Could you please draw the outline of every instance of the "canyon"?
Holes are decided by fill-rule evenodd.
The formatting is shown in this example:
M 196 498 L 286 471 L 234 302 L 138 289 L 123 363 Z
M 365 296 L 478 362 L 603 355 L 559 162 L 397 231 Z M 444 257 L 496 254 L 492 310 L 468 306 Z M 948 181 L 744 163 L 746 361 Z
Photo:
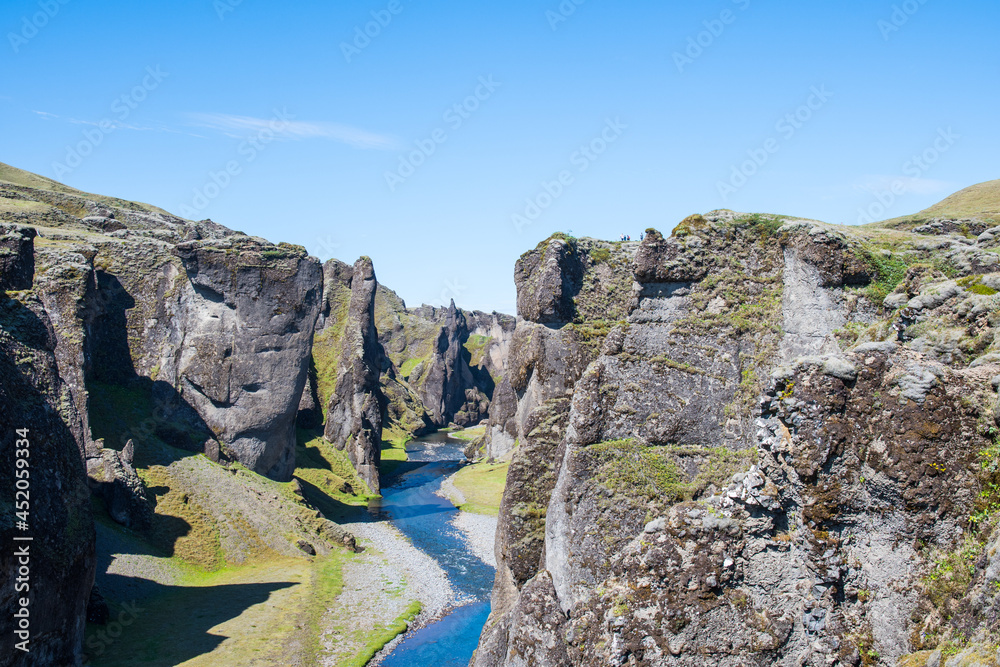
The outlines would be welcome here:
M 332 583 L 343 572 L 381 572 L 394 581 L 420 578 L 409 563 L 420 558 L 383 529 L 348 521 L 380 496 L 384 480 L 407 471 L 406 443 L 439 430 L 468 431 L 467 458 L 509 466 L 497 520 L 492 606 L 471 664 L 481 667 L 533 665 L 946 665 L 998 665 L 1000 602 L 1000 401 L 1000 181 L 973 186 L 916 215 L 863 226 L 842 226 L 784 216 L 716 211 L 689 216 L 666 235 L 648 228 L 641 241 L 613 242 L 555 234 L 521 256 L 514 268 L 517 316 L 407 304 L 378 280 L 372 259 L 321 262 L 299 247 L 248 236 L 212 222 L 184 220 L 152 206 L 77 191 L 42 177 L 0 164 L 0 412 L 5 429 L 0 462 L 15 470 L 15 429 L 29 429 L 32 511 L 31 654 L 16 651 L 9 631 L 0 639 L 0 665 L 117 664 L 108 655 L 150 655 L 144 664 L 178 664 L 210 653 L 233 664 L 341 664 L 375 655 L 394 635 L 435 619 L 404 583 L 379 618 L 351 620 L 358 632 L 347 637 Z M 93 638 L 133 600 L 160 600 L 146 618 L 166 624 L 180 601 L 209 596 L 215 587 L 254 604 L 271 599 L 280 619 L 272 643 L 215 641 L 209 622 L 190 628 L 191 646 L 150 647 L 141 632 L 114 645 Z M 0 611 L 10 619 L 18 604 L 15 556 L 3 551 Z M 4 496 L 1 538 L 10 545 L 15 535 L 13 496 Z

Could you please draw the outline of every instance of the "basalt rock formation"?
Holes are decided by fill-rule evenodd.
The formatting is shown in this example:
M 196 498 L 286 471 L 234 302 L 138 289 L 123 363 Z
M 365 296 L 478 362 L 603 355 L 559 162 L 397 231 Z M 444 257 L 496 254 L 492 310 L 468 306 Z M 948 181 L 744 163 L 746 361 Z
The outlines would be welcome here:
M 469 337 L 468 323 L 463 313 L 457 309 L 453 300 L 447 312 L 444 324 L 436 341 L 420 390 L 424 405 L 428 406 L 432 421 L 439 425 L 446 425 L 449 420 L 463 426 L 478 424 L 487 414 L 489 402 L 487 394 L 478 388 L 469 365 L 463 357 L 465 352 L 464 343 Z
M 448 308 L 420 307 L 409 310 L 394 292 L 381 291 L 377 311 L 380 338 L 396 370 L 396 375 L 411 387 L 426 410 L 428 423 L 433 427 L 476 425 L 486 418 L 497 382 L 504 375 L 508 348 L 515 324 L 514 318 L 503 314 L 458 310 L 453 301 Z
M 373 492 L 378 493 L 380 487 L 379 472 L 383 419 L 387 404 L 379 382 L 383 366 L 387 362 L 375 327 L 374 312 L 377 283 L 371 259 L 364 257 L 356 262 L 349 282 L 350 298 L 342 339 L 335 388 L 328 406 L 325 437 L 339 449 L 345 450 L 358 473 Z
M 324 264 L 324 292 L 314 340 L 309 379 L 299 405 L 299 426 L 312 429 L 325 421 L 326 438 L 346 448 L 347 438 L 361 427 L 354 417 L 360 413 L 349 396 L 377 396 L 371 405 L 383 405 L 382 428 L 389 440 L 403 441 L 452 424 L 463 426 L 474 425 L 486 418 L 496 382 L 503 377 L 515 318 L 500 314 L 462 311 L 453 304 L 447 309 L 424 306 L 410 309 L 396 293 L 375 281 L 373 294 L 364 293 L 364 316 L 352 315 L 354 268 L 334 259 Z M 351 383 L 351 391 L 341 385 L 348 336 L 355 341 L 349 349 L 367 351 L 359 357 L 349 352 L 352 365 L 364 357 L 365 377 Z M 369 471 L 362 475 L 373 489 L 377 489 L 374 443 L 366 435 L 365 456 L 359 450 L 351 456 Z M 367 316 L 369 298 L 372 303 L 374 318 Z
M 322 296 L 321 266 L 300 248 L 248 237 L 207 221 L 193 223 L 143 205 L 62 190 L 45 190 L 9 183 L 3 185 L 4 202 L 17 204 L 3 217 L 33 226 L 43 236 L 35 246 L 36 290 L 52 320 L 58 340 L 56 355 L 62 375 L 85 422 L 76 437 L 87 459 L 102 459 L 89 425 L 89 385 L 114 386 L 140 393 L 155 406 L 156 418 L 146 426 L 159 440 L 176 447 L 237 461 L 258 472 L 285 481 L 294 467 L 294 420 L 306 380 L 312 335 Z M 108 446 L 119 450 L 132 435 L 126 434 Z
M 500 453 L 516 443 L 500 514 L 493 607 L 473 665 L 966 665 L 995 663 L 1000 601 L 997 518 L 1000 505 L 997 389 L 1000 385 L 1000 272 L 993 222 L 981 219 L 978 239 L 915 219 L 853 229 L 785 218 L 717 211 L 683 221 L 669 239 L 650 229 L 641 243 L 608 244 L 585 239 L 552 238 L 521 258 L 515 271 L 520 319 L 510 348 L 509 371 L 491 403 L 488 450 Z

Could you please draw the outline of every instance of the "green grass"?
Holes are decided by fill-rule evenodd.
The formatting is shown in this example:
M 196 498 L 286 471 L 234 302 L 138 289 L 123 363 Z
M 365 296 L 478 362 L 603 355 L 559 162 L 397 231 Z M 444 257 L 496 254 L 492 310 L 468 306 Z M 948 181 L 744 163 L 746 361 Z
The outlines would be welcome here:
M 400 634 L 406 631 L 409 622 L 413 620 L 420 612 L 422 607 L 419 601 L 413 601 L 405 612 L 398 617 L 393 623 L 376 629 L 362 652 L 353 658 L 340 663 L 337 667 L 364 667 L 372 658 L 379 651 L 390 641 Z
M 342 565 L 349 554 L 338 550 L 311 562 L 300 558 L 275 558 L 266 562 L 209 573 L 196 573 L 162 589 L 152 596 L 139 601 L 140 612 L 111 643 L 102 644 L 99 638 L 109 628 L 88 624 L 84 648 L 91 653 L 89 664 L 95 667 L 167 667 L 180 664 L 192 667 L 226 665 L 318 664 L 315 658 L 319 648 L 319 621 L 342 589 Z M 112 617 L 118 619 L 119 607 L 112 601 Z
M 739 227 L 746 227 L 753 232 L 760 236 L 763 241 L 778 236 L 778 232 L 785 222 L 784 217 L 772 215 L 755 213 L 738 217 L 733 222 L 734 226 Z
M 611 257 L 611 251 L 607 248 L 598 248 L 590 251 L 590 256 L 595 265 L 609 261 Z
M 971 186 L 955 193 L 921 212 L 875 223 L 874 226 L 889 228 L 911 229 L 933 218 L 953 219 L 972 218 L 979 218 L 989 222 L 1000 224 L 1000 180 L 993 180 Z
M 316 561 L 312 574 L 312 583 L 314 602 L 306 611 L 307 621 L 305 630 L 307 638 L 307 642 L 305 652 L 308 657 L 307 664 L 319 664 L 322 648 L 320 641 L 321 623 L 324 612 L 333 606 L 337 598 L 343 590 L 343 575 L 342 568 L 344 558 L 349 557 L 345 552 L 335 551 L 329 555 Z
M 874 303 L 878 306 L 902 282 L 906 275 L 910 262 L 896 254 L 889 254 L 888 256 L 877 250 L 862 246 L 858 246 L 855 250 L 856 256 L 867 264 L 874 270 L 876 277 L 862 292 Z
M 471 441 L 483 436 L 485 434 L 486 426 L 485 424 L 479 426 L 458 430 L 451 432 L 451 437 L 462 440 Z
M 48 178 L 20 169 L 4 163 L 0 163 L 0 183 L 4 182 L 48 192 L 78 197 L 82 199 L 94 201 L 109 206 L 127 208 L 144 211 L 166 213 L 163 209 L 145 204 L 80 191 Z
M 994 180 L 971 186 L 953 194 L 940 202 L 916 215 L 921 218 L 963 218 L 976 217 L 985 214 L 1000 217 L 1000 180 Z
M 999 293 L 995 289 L 983 284 L 981 275 L 971 275 L 958 280 L 957 284 L 968 292 L 976 295 L 991 296 Z
M 322 437 L 322 432 L 297 429 L 296 466 L 294 476 L 317 487 L 325 494 L 336 501 L 347 505 L 366 506 L 369 498 L 376 497 L 357 474 L 345 453 L 336 449 Z M 342 491 L 345 483 L 352 487 L 354 494 L 349 494 Z
M 381 449 L 381 458 L 380 471 L 383 475 L 392 474 L 401 463 L 407 461 L 406 444 L 413 439 L 413 435 L 394 423 L 383 429 Z
M 383 462 L 390 461 L 407 461 L 407 456 L 405 449 L 406 444 L 414 439 L 412 435 L 397 426 L 393 425 L 390 428 L 383 431 L 381 454 Z
M 0 214 L 9 213 L 17 214 L 38 213 L 45 213 L 51 208 L 47 205 L 42 203 L 20 199 L 14 199 L 2 198 L 0 201 Z
M 490 463 L 484 462 L 467 465 L 455 474 L 452 481 L 465 498 L 465 502 L 459 506 L 461 510 L 474 513 L 497 516 L 503 494 L 510 462 L 496 463 Z

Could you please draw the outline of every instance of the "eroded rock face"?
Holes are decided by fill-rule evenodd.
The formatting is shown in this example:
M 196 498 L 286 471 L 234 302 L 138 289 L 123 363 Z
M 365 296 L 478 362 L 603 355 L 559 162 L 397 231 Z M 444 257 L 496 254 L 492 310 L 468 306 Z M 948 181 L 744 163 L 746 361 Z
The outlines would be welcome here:
M 169 381 L 191 404 L 232 457 L 256 471 L 279 480 L 289 480 L 294 468 L 295 418 L 306 381 L 314 325 L 319 311 L 322 288 L 321 267 L 303 252 L 272 250 L 258 243 L 192 241 L 177 245 L 173 252 L 180 258 L 187 280 L 179 296 L 175 336 L 181 339 L 172 355 L 162 355 L 158 378 Z
M 425 373 L 419 391 L 424 404 L 429 410 L 432 421 L 439 426 L 445 426 L 451 421 L 461 426 L 475 425 L 487 416 L 489 397 L 477 387 L 465 356 L 464 342 L 469 339 L 469 330 L 465 316 L 452 301 L 428 362 L 429 368 Z
M 491 417 L 491 432 L 519 438 L 500 515 L 493 609 L 474 662 L 478 665 L 888 665 L 917 649 L 933 649 L 955 626 L 982 633 L 991 627 L 995 596 L 988 586 L 991 559 L 976 560 L 969 594 L 940 606 L 925 574 L 960 542 L 984 482 L 978 460 L 991 445 L 986 433 L 993 418 L 994 357 L 983 355 L 973 366 L 923 352 L 915 339 L 903 346 L 864 292 L 847 289 L 884 276 L 858 240 L 827 226 L 718 212 L 684 222 L 675 238 L 649 233 L 635 255 L 626 319 L 602 333 L 598 353 L 574 358 L 539 379 L 572 378 L 560 397 L 533 376 L 546 367 L 528 350 L 546 340 L 529 322 L 511 344 L 509 386 L 498 391 Z M 957 285 L 910 280 L 911 317 L 945 317 L 945 307 L 984 326 L 992 277 L 982 276 Z M 564 342 L 578 325 L 546 328 Z M 531 405 L 534 418 L 519 424 L 518 412 Z
M 4 517 L 0 535 L 7 546 L 0 557 L 0 611 L 7 620 L 0 644 L 0 665 L 76 665 L 80 663 L 86 608 L 95 573 L 95 535 L 86 474 L 75 434 L 82 431 L 82 422 L 68 387 L 61 381 L 55 356 L 56 336 L 41 301 L 29 291 L 13 297 L 0 291 L 0 423 L 4 424 L 0 441 L 0 462 L 9 472 L 9 491 L 1 502 Z M 30 511 L 26 516 L 27 531 L 15 528 L 14 470 L 28 470 Z M 30 654 L 16 650 L 13 616 L 20 607 L 17 600 L 26 596 L 30 599 Z M 23 279 L 31 274 L 25 269 L 26 253 L 16 262 L 3 265 L 0 281 L 26 289 L 32 286 Z M 21 562 L 17 552 L 22 547 L 29 549 L 29 589 L 16 590 Z M 30 468 L 19 468 L 17 450 L 24 448 L 26 438 Z M 15 536 L 31 536 L 32 542 L 15 542 Z M 19 436 L 15 429 L 27 429 Z
M 388 363 L 378 337 L 374 319 L 375 298 L 377 282 L 371 259 L 363 257 L 355 263 L 350 286 L 351 296 L 343 336 L 335 389 L 328 406 L 325 437 L 338 448 L 346 451 L 356 470 L 374 493 L 380 490 L 379 470 L 382 430 L 387 401 L 382 391 L 379 380 L 384 365 Z
M 313 328 L 319 310 L 322 287 L 321 267 L 300 248 L 270 243 L 196 223 L 187 223 L 188 236 L 215 236 L 185 242 L 169 224 L 157 231 L 147 230 L 142 219 L 135 222 L 143 232 L 124 228 L 86 245 L 69 239 L 37 252 L 38 291 L 52 320 L 58 340 L 56 355 L 62 374 L 82 415 L 88 412 L 90 384 L 118 386 L 142 395 L 155 407 L 148 423 L 134 424 L 134 432 L 106 445 L 119 451 L 131 437 L 141 449 L 150 434 L 169 445 L 209 455 L 214 460 L 237 460 L 256 472 L 287 481 L 294 467 L 294 420 L 307 378 Z M 86 417 L 78 441 L 86 459 L 101 460 Z
M 496 379 L 505 375 L 507 352 L 514 327 L 514 318 L 497 313 L 459 310 L 453 303 L 447 309 L 425 306 L 410 308 L 393 292 L 383 287 L 379 291 L 376 301 L 376 316 L 380 339 L 393 366 L 392 377 L 407 386 L 418 398 L 425 411 L 427 427 L 443 427 L 453 424 L 464 426 L 474 425 L 485 419 L 496 385 Z M 393 400 L 394 409 L 416 412 L 412 406 L 397 405 Z
M 526 426 L 533 412 L 549 400 L 568 397 L 586 367 L 597 355 L 605 337 L 628 310 L 633 288 L 632 263 L 639 243 L 614 244 L 586 239 L 556 239 L 541 244 L 520 258 L 515 269 L 515 284 L 518 290 L 519 320 L 509 339 L 506 368 L 494 395 L 486 437 L 485 450 L 490 458 L 504 458 L 527 436 Z M 560 308 L 538 305 L 548 298 L 540 289 L 541 284 L 559 290 L 560 295 L 572 293 L 572 297 Z M 569 273 L 565 280 L 552 272 L 560 265 Z M 558 318 L 553 315 L 557 310 L 563 314 Z
M 573 298 L 581 289 L 583 267 L 570 242 L 559 238 L 553 238 L 526 254 L 515 264 L 515 283 L 518 288 L 518 315 L 528 320 L 544 324 L 559 324 L 572 321 L 576 315 Z
M 0 225 L 0 290 L 23 290 L 31 287 L 34 270 L 34 248 L 33 239 L 37 236 L 37 232 L 32 228 L 13 225 Z

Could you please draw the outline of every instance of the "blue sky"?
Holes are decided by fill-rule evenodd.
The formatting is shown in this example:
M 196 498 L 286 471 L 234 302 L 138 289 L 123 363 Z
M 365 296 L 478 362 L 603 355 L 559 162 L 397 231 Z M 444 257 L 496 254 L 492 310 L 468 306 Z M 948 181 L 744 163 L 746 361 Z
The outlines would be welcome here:
M 85 190 L 152 203 L 187 217 L 211 219 L 250 234 L 301 244 L 322 258 L 372 256 L 379 278 L 412 305 L 456 300 L 463 307 L 514 312 L 513 263 L 519 255 L 556 230 L 612 239 L 653 226 L 666 232 L 689 214 L 719 208 L 774 212 L 855 225 L 866 211 L 884 219 L 916 211 L 967 185 L 998 177 L 998 2 L 990 1 L 896 0 L 781 3 L 747 0 L 671 3 L 646 1 L 570 0 L 446 3 L 382 0 L 345 3 L 185 0 L 157 4 L 104 0 L 5 0 L 1 10 L 0 160 Z

